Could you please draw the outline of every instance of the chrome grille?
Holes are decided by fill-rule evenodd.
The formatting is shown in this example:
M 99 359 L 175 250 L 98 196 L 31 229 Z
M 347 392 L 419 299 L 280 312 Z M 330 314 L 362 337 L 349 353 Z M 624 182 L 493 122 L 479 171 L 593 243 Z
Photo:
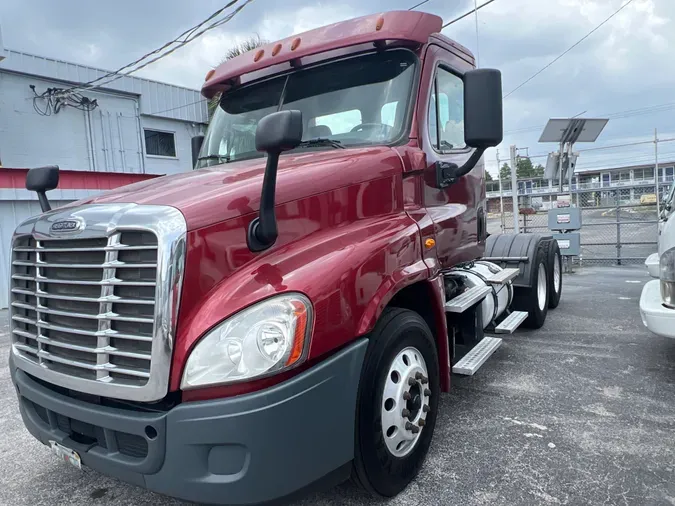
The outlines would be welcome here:
M 16 238 L 13 249 L 11 298 L 14 348 L 26 358 L 42 366 L 64 374 L 97 381 L 121 383 L 133 386 L 144 386 L 150 377 L 157 271 L 157 237 L 152 233 L 141 231 L 115 232 L 104 239 L 37 240 L 31 236 Z
M 182 213 L 171 206 L 124 204 L 93 204 L 61 208 L 29 219 L 17 227 L 12 240 L 10 299 L 10 333 L 12 337 L 12 357 L 17 367 L 42 380 L 70 389 L 94 395 L 144 402 L 156 401 L 164 397 L 168 390 L 170 366 L 185 264 L 187 225 Z M 64 230 L 54 224 L 64 220 L 80 223 L 78 230 Z

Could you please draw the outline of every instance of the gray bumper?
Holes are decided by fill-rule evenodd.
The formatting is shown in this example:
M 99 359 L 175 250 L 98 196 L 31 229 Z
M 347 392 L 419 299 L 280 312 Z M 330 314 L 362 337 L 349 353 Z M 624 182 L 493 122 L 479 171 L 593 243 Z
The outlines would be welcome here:
M 196 502 L 219 504 L 258 504 L 288 497 L 346 467 L 353 458 L 356 395 L 367 342 L 363 339 L 286 382 L 260 392 L 219 400 L 184 403 L 166 412 L 153 413 L 107 407 L 62 395 L 36 381 L 10 363 L 12 378 L 18 390 L 21 414 L 28 430 L 45 445 L 52 440 L 78 452 L 84 465 L 120 479 L 160 493 Z

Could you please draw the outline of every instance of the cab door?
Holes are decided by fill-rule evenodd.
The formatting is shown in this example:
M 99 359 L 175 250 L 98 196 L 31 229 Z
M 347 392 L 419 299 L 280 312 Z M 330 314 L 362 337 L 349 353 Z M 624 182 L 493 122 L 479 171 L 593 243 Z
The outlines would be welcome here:
M 484 169 L 482 158 L 471 171 L 447 187 L 441 189 L 436 186 L 437 162 L 454 163 L 461 167 L 473 153 L 473 149 L 466 146 L 464 138 L 464 91 L 463 74 L 473 69 L 473 65 L 444 47 L 432 44 L 427 49 L 421 83 L 426 92 L 421 92 L 418 98 L 418 128 L 421 144 L 426 156 L 426 163 L 423 186 L 424 205 L 434 224 L 437 258 L 441 268 L 448 268 L 460 263 L 480 257 L 484 251 L 486 222 L 484 207 L 485 202 Z

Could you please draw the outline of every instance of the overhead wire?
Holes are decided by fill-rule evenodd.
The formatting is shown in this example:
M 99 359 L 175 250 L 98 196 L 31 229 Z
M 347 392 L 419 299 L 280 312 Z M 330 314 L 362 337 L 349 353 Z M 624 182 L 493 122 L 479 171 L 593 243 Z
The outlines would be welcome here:
M 628 0 L 607 18 L 558 56 L 519 85 L 508 93 L 503 98 L 505 99 L 520 89 L 563 57 L 589 37 L 613 18 L 634 1 L 635 0 Z
M 228 22 L 246 6 L 254 0 L 246 0 L 240 5 L 222 19 L 215 19 L 228 8 L 239 2 L 241 0 L 231 0 L 226 5 L 212 14 L 207 18 L 198 24 L 183 32 L 179 36 L 156 49 L 150 52 L 145 54 L 134 61 L 106 74 L 88 82 L 63 90 L 63 93 L 69 93 L 77 90 L 98 87 L 102 87 L 115 81 L 123 77 L 128 76 L 169 55 L 193 41 L 205 33 Z M 209 21 L 214 21 L 205 27 L 204 27 Z M 157 56 L 148 60 L 153 54 Z
M 413 10 L 418 7 L 419 7 L 424 4 L 428 2 L 430 0 L 424 0 L 420 2 L 407 9 L 409 11 Z
M 484 3 L 478 6 L 464 14 L 442 25 L 442 29 L 446 28 L 446 27 L 455 23 L 467 17 L 495 1 L 496 0 L 489 0 Z

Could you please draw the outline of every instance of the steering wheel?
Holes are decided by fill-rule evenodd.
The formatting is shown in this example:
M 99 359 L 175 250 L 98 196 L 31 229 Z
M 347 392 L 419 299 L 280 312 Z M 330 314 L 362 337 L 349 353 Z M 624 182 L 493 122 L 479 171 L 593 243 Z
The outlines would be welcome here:
M 362 123 L 352 128 L 350 132 L 357 132 L 369 130 L 377 130 L 379 129 L 382 135 L 386 135 L 391 131 L 392 127 L 388 125 L 380 123 Z

